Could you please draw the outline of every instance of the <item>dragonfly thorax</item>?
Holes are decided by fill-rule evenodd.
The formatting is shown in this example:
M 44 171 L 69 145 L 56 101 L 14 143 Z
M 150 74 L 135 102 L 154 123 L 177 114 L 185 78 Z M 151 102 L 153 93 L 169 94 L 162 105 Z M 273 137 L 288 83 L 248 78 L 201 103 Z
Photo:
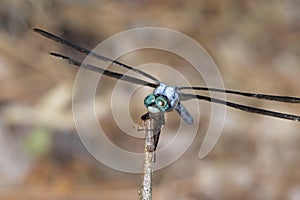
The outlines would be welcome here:
M 167 112 L 173 110 L 177 105 L 179 101 L 179 94 L 176 86 L 171 86 L 163 83 L 159 83 L 161 84 L 154 90 L 153 94 L 148 95 L 145 99 L 144 103 L 147 108 L 149 112 L 155 113 L 162 112 Z

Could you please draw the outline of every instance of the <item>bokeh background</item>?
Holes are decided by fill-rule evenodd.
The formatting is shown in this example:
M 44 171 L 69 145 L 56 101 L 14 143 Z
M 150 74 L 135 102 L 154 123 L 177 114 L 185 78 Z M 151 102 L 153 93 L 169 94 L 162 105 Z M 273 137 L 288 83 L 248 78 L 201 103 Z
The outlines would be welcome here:
M 158 0 L 124 1 L 68 0 L 0 0 L 0 153 L 0 199 L 75 199 L 137 199 L 141 176 L 137 174 L 128 174 L 116 171 L 105 166 L 96 160 L 89 154 L 80 141 L 73 122 L 71 106 L 72 91 L 76 70 L 67 64 L 48 55 L 48 51 L 58 51 L 82 59 L 83 57 L 64 47 L 41 37 L 31 30 L 35 27 L 42 28 L 87 47 L 91 48 L 112 35 L 131 28 L 149 26 L 156 26 L 174 29 L 188 35 L 204 46 L 218 66 L 227 89 L 294 96 L 300 96 L 299 76 L 300 72 L 300 3 L 296 0 L 279 1 L 239 0 L 218 1 L 214 0 L 166 1 Z M 207 199 L 286 199 L 293 200 L 300 199 L 300 123 L 256 115 L 228 109 L 226 121 L 221 137 L 212 152 L 201 161 L 197 156 L 210 115 L 208 103 L 201 104 L 201 120 L 199 124 L 199 132 L 194 143 L 180 159 L 170 166 L 154 173 L 154 199 Z M 124 147 L 135 145 L 134 150 L 143 151 L 143 140 L 127 140 L 115 125 L 111 116 L 101 115 L 98 120 L 109 130 L 111 140 Z M 300 115 L 300 106 L 251 100 L 243 98 L 227 98 L 252 105 Z M 127 64 L 135 66 L 135 60 L 147 60 L 147 52 L 142 56 L 133 56 L 126 60 Z M 111 88 L 99 90 L 99 99 L 110 99 Z M 138 109 L 132 109 L 137 122 L 144 109 L 141 103 Z M 167 62 L 175 68 L 182 66 L 171 59 Z M 177 126 L 171 117 L 167 123 Z M 156 62 L 159 63 L 159 54 L 148 53 L 156 55 Z M 135 130 L 132 124 L 127 125 Z M 169 56 L 161 56 L 166 60 Z

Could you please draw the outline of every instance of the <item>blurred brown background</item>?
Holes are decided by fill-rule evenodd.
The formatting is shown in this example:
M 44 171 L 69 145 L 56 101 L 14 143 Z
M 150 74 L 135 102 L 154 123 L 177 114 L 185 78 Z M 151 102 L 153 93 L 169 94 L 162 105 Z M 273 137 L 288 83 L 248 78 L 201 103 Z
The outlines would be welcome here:
M 0 0 L 0 178 L 0 199 L 128 199 L 137 199 L 138 189 L 141 179 L 140 175 L 123 173 L 110 169 L 94 159 L 85 149 L 78 138 L 72 118 L 71 103 L 72 88 L 76 71 L 65 63 L 49 56 L 47 52 L 55 50 L 73 55 L 81 59 L 77 54 L 72 54 L 70 50 L 43 38 L 33 32 L 32 28 L 37 27 L 42 28 L 87 47 L 92 48 L 103 40 L 114 34 L 134 27 L 155 26 L 174 29 L 190 36 L 205 47 L 217 64 L 222 74 L 226 88 L 235 90 L 296 96 L 300 96 L 299 76 L 300 72 L 300 4 L 298 0 L 276 1 L 242 0 L 216 1 L 181 1 L 143 0 L 139 1 L 53 0 Z M 154 199 L 273 199 L 300 200 L 300 123 L 255 115 L 228 109 L 227 118 L 223 133 L 214 149 L 205 159 L 199 160 L 198 155 L 202 137 L 200 127 L 196 140 L 186 153 L 174 164 L 154 174 Z M 300 106 L 241 99 L 246 103 L 300 115 Z M 202 113 L 203 120 L 200 125 L 207 126 L 208 114 Z M 134 149 L 143 149 L 142 140 Z M 110 124 L 110 118 L 98 119 Z M 103 91 L 102 98 L 107 94 L 109 99 L 109 91 Z M 141 106 L 137 116 L 145 111 Z M 109 125 L 115 133 L 118 128 Z M 127 61 L 127 65 L 135 62 Z

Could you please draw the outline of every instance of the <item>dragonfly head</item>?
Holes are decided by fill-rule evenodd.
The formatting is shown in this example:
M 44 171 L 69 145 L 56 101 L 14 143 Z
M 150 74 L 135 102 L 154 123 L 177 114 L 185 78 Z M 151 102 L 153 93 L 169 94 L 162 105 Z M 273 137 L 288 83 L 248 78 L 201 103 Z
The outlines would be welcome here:
M 153 94 L 149 94 L 144 100 L 144 103 L 147 108 L 149 112 L 154 113 L 164 112 L 168 110 L 170 107 L 171 106 L 167 98 L 166 97 L 161 95 L 159 96 Z
M 177 105 L 179 101 L 179 96 L 178 92 L 177 87 L 168 85 L 163 83 L 159 83 L 161 84 L 154 90 L 153 94 L 148 95 L 144 100 L 144 103 L 147 108 L 149 112 L 155 113 L 162 112 L 167 112 L 173 110 Z

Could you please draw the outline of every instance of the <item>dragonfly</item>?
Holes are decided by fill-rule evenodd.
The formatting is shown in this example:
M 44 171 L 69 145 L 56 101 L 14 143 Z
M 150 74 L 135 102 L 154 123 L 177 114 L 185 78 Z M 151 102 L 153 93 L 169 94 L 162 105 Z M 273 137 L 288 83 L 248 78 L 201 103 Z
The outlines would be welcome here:
M 84 63 L 65 55 L 58 53 L 50 52 L 50 55 L 65 60 L 70 64 L 77 67 L 82 67 L 91 71 L 99 73 L 112 78 L 118 79 L 135 84 L 153 88 L 153 92 L 145 97 L 144 104 L 148 112 L 142 116 L 143 121 L 151 115 L 168 113 L 175 110 L 184 121 L 186 123 L 190 125 L 194 123 L 193 117 L 181 102 L 193 99 L 197 99 L 230 107 L 242 111 L 293 121 L 300 121 L 300 116 L 291 114 L 274 111 L 255 107 L 236 103 L 208 96 L 197 94 L 187 92 L 190 91 L 204 91 L 228 94 L 269 101 L 273 101 L 296 104 L 300 103 L 300 98 L 298 97 L 274 95 L 267 94 L 243 92 L 239 91 L 206 87 L 198 86 L 185 87 L 185 86 L 180 87 L 162 82 L 153 76 L 141 70 L 128 65 L 95 52 L 41 29 L 35 28 L 34 31 L 51 40 L 74 49 L 75 50 L 88 56 L 91 56 L 102 61 L 114 64 L 119 67 L 127 69 L 151 80 L 151 82 L 147 81 L 131 76 L 109 70 L 90 64 Z M 153 150 L 155 152 L 158 142 L 160 131 L 158 131 L 154 139 L 154 146 Z M 164 124 L 164 119 L 160 117 L 160 124 Z

